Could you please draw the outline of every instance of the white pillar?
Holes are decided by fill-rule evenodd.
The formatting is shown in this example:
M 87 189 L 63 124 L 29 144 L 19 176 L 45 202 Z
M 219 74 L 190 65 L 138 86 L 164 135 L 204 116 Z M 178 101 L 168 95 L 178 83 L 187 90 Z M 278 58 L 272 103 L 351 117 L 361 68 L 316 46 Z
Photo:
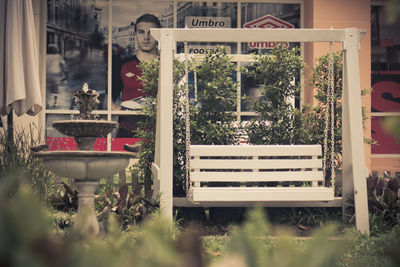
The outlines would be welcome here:
M 364 233 L 369 233 L 369 224 L 367 196 L 366 177 L 366 168 L 364 155 L 363 131 L 360 80 L 358 52 L 359 48 L 359 35 L 357 30 L 353 28 L 345 29 L 344 56 L 343 87 L 343 131 L 342 135 L 343 153 L 343 205 L 348 197 L 354 193 L 354 198 L 356 221 L 357 229 Z
M 162 215 L 168 218 L 172 221 L 173 189 L 173 48 L 172 29 L 161 29 L 160 45 L 161 49 L 160 56 L 160 67 L 159 80 L 157 124 L 156 143 L 156 150 L 155 161 L 159 168 L 158 179 L 159 177 L 160 195 L 160 206 Z

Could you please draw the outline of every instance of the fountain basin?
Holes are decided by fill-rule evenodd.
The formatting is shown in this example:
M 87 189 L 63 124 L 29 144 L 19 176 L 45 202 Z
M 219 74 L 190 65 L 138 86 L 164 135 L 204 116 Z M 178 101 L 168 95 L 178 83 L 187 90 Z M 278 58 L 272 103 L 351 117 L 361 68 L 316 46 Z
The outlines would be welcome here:
M 55 121 L 52 123 L 53 127 L 57 129 L 60 132 L 68 136 L 79 137 L 104 137 L 114 129 L 118 127 L 118 122 L 113 121 L 99 120 L 64 120 L 60 121 Z
M 76 179 L 85 179 L 94 180 L 112 176 L 117 173 L 123 170 L 128 166 L 130 158 L 134 158 L 137 157 L 137 153 L 127 152 L 112 152 L 100 151 L 43 151 L 39 152 L 35 152 L 34 156 L 41 158 L 45 166 L 55 174 L 62 177 L 66 177 Z

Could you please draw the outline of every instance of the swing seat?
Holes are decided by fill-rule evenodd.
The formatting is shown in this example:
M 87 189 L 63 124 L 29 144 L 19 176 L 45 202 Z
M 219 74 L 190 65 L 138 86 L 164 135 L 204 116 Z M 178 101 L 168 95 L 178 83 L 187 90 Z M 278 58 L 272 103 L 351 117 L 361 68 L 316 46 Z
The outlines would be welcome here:
M 233 202 L 238 201 L 242 202 L 283 201 L 334 201 L 334 188 L 323 187 L 324 179 L 322 168 L 322 150 L 320 145 L 190 145 L 190 184 L 189 199 L 193 202 L 209 201 L 222 202 Z

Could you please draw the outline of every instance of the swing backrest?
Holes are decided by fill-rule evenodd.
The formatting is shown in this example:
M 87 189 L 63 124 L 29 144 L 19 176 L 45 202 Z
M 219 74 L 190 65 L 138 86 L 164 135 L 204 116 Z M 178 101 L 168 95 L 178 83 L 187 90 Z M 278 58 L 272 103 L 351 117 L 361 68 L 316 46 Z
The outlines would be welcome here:
M 317 182 L 323 182 L 324 180 L 322 169 L 322 153 L 320 145 L 192 145 L 190 148 L 190 155 L 191 159 L 190 164 L 191 172 L 190 176 L 191 182 L 236 182 L 240 183 L 255 182 L 314 182 L 315 187 Z

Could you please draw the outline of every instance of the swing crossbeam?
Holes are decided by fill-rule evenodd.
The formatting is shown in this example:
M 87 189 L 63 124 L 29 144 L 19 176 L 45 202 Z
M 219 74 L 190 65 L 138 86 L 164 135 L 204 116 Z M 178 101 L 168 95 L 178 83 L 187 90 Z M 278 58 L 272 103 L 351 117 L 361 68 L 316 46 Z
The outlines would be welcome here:
M 191 183 L 190 194 L 191 200 L 195 202 L 206 201 L 256 202 L 265 201 L 331 201 L 335 198 L 333 188 L 324 187 L 324 176 L 322 170 L 322 150 L 320 145 L 192 145 L 190 149 L 191 165 L 190 179 Z

